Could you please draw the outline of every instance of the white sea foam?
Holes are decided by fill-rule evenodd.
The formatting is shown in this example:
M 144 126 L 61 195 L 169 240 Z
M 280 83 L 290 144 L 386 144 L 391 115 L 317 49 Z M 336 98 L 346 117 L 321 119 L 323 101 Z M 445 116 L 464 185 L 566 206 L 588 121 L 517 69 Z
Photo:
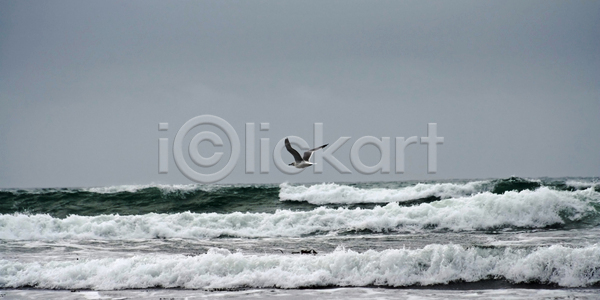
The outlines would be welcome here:
M 520 249 L 482 249 L 457 245 L 445 245 L 433 244 L 420 249 L 392 249 L 381 251 L 370 250 L 362 253 L 343 249 L 320 255 L 252 255 L 239 252 L 232 253 L 224 249 L 210 249 L 206 254 L 190 257 L 179 255 L 139 255 L 123 258 L 105 258 L 59 261 L 22 262 L 4 259 L 0 260 L 0 288 L 31 286 L 54 289 L 87 289 L 106 290 L 154 287 L 200 289 L 254 287 L 258 288 L 271 287 L 289 288 L 327 286 L 402 286 L 444 284 L 455 281 L 474 282 L 489 279 L 505 279 L 517 283 L 535 282 L 560 285 L 566 287 L 582 287 L 600 282 L 600 246 L 596 244 L 581 248 L 570 248 L 558 245 L 530 250 Z
M 442 200 L 408 207 L 393 203 L 371 209 L 326 208 L 320 207 L 310 211 L 279 210 L 274 213 L 246 213 L 236 212 L 227 214 L 203 213 L 150 214 L 125 216 L 115 215 L 85 216 L 72 215 L 63 219 L 55 218 L 45 214 L 32 215 L 20 214 L 0 215 L 0 239 L 19 240 L 54 239 L 129 239 L 170 238 L 196 238 L 226 236 L 249 237 L 297 236 L 315 233 L 352 230 L 370 230 L 376 232 L 403 230 L 422 230 L 434 228 L 456 231 L 483 230 L 507 227 L 539 228 L 599 215 L 593 205 L 600 203 L 600 193 L 590 189 L 572 192 L 555 190 L 543 187 L 534 191 L 508 192 L 500 195 L 487 192 L 468 197 Z
M 139 289 L 98 291 L 80 290 L 16 289 L 6 289 L 2 291 L 5 299 L 23 300 L 28 299 L 61 300 L 106 299 L 175 299 L 179 300 L 216 299 L 227 299 L 300 300 L 310 299 L 315 300 L 394 300 L 398 299 L 423 300 L 469 299 L 476 300 L 484 299 L 489 300 L 538 300 L 561 299 L 598 300 L 598 289 L 593 287 L 570 289 L 557 289 L 552 287 L 531 289 L 532 288 L 515 288 L 501 289 L 497 288 L 485 289 L 477 288 L 472 290 L 468 289 L 402 289 L 394 289 L 371 287 L 338 287 L 323 289 L 265 289 L 255 288 L 235 290 L 168 289 Z
M 584 189 L 597 186 L 599 183 L 597 182 L 585 181 L 567 180 L 565 184 L 568 186 L 570 186 L 579 189 Z
M 114 186 L 100 187 L 84 188 L 80 190 L 84 191 L 102 194 L 108 194 L 126 192 L 134 193 L 144 189 L 153 188 L 157 188 L 165 193 L 182 192 L 189 192 L 199 190 L 207 191 L 211 191 L 219 188 L 219 185 L 209 185 L 187 184 L 174 185 L 158 184 L 149 184 L 145 185 L 124 185 Z
M 319 205 L 326 204 L 376 203 L 402 202 L 430 197 L 439 197 L 443 199 L 461 197 L 472 195 L 484 191 L 486 185 L 490 185 L 490 181 L 474 181 L 466 183 L 433 183 L 429 184 L 423 183 L 419 183 L 415 185 L 394 189 L 380 188 L 366 189 L 332 183 L 317 184 L 309 186 L 300 185 L 296 186 L 285 183 L 281 183 L 279 196 L 281 200 L 306 201 L 310 203 Z

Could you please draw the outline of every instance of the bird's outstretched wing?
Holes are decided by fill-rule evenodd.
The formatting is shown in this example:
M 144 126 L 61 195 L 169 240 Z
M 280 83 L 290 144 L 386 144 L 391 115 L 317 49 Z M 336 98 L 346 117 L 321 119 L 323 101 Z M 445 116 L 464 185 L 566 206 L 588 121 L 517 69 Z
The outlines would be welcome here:
M 309 150 L 305 152 L 304 153 L 303 158 L 305 161 L 309 161 L 314 151 L 324 148 L 329 144 L 326 144 L 319 147 Z
M 286 138 L 285 141 L 285 146 L 288 151 L 289 152 L 293 155 L 295 162 L 299 163 L 302 162 L 302 158 L 298 152 L 294 149 L 292 148 L 288 138 Z

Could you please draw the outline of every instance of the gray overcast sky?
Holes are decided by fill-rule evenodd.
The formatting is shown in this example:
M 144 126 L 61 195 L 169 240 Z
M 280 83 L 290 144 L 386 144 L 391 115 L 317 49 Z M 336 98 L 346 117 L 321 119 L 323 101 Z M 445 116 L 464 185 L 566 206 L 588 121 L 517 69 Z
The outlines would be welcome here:
M 159 183 L 192 183 L 178 171 L 171 154 L 168 174 L 158 174 L 158 138 L 169 138 L 170 149 L 178 129 L 193 116 L 209 114 L 224 118 L 235 128 L 244 146 L 245 122 L 256 122 L 257 171 L 259 138 L 270 138 L 271 148 L 284 136 L 300 136 L 313 145 L 313 123 L 322 121 L 326 144 L 345 136 L 352 138 L 334 154 L 353 174 L 340 174 L 326 162 L 322 175 L 308 169 L 298 175 L 282 174 L 271 161 L 270 174 L 245 174 L 243 152 L 234 171 L 221 183 L 379 181 L 525 176 L 600 176 L 600 1 L 13 1 L 0 1 L 0 187 L 61 187 Z M 427 174 L 427 145 L 415 144 L 406 147 L 406 173 L 375 174 L 363 176 L 352 167 L 349 156 L 351 146 L 360 136 L 392 137 L 392 154 L 394 137 L 427 136 L 427 123 L 438 123 L 438 135 L 446 139 L 438 148 L 438 173 Z M 373 166 L 379 159 L 379 150 L 367 145 L 360 151 L 362 161 Z M 203 141 L 200 154 L 208 157 L 215 151 L 229 152 L 229 144 L 217 148 Z M 158 122 L 169 122 L 169 131 L 158 132 Z M 271 123 L 269 131 L 257 131 L 261 122 Z M 212 130 L 225 137 L 216 129 L 203 125 L 196 130 Z M 284 149 L 283 160 L 291 163 L 292 157 Z M 204 171 L 216 170 L 225 165 L 226 159 L 214 167 Z

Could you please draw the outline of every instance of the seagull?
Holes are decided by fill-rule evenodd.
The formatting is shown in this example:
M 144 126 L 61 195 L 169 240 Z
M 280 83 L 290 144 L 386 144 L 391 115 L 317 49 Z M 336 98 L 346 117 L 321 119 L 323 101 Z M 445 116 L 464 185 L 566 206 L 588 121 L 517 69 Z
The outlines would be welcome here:
M 294 166 L 297 168 L 301 168 L 299 169 L 305 168 L 314 164 L 309 161 L 314 151 L 321 149 L 327 146 L 328 144 L 323 145 L 319 147 L 306 151 L 302 158 L 300 155 L 296 150 L 292 148 L 288 138 L 285 139 L 285 144 L 286 148 L 293 156 L 295 161 L 289 164 L 290 166 Z

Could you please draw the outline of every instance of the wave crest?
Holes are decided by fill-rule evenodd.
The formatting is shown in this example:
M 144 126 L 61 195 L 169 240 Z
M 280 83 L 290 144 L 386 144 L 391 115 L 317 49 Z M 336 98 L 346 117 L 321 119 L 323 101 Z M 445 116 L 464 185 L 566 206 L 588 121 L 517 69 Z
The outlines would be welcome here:
M 377 232 L 438 229 L 455 231 L 492 230 L 504 228 L 540 228 L 573 224 L 580 226 L 596 225 L 598 221 L 598 212 L 596 208 L 600 202 L 600 194 L 591 189 L 572 192 L 558 191 L 544 187 L 534 191 L 508 192 L 500 195 L 487 192 L 468 197 L 448 199 L 407 207 L 393 203 L 368 209 L 331 208 L 321 207 L 308 211 L 278 210 L 274 213 L 245 213 L 237 212 L 225 214 L 209 213 L 190 213 L 130 215 L 124 216 L 115 215 L 85 216 L 72 215 L 63 219 L 55 218 L 45 214 L 35 215 L 16 214 L 10 215 L 0 215 L 0 239 L 18 240 L 41 239 L 133 239 L 168 238 L 195 238 L 228 236 L 247 237 L 299 236 L 327 232 L 361 231 L 366 230 Z
M 134 289 L 154 287 L 200 289 L 265 288 L 269 287 L 292 288 L 334 286 L 387 286 L 391 287 L 442 284 L 459 281 L 473 282 L 491 279 L 504 279 L 514 283 L 530 283 L 555 284 L 565 287 L 582 287 L 600 283 L 600 248 L 597 244 L 581 248 L 570 248 L 558 245 L 530 250 L 506 248 L 505 250 L 433 244 L 420 249 L 392 249 L 381 251 L 370 250 L 363 253 L 341 249 L 328 254 L 313 256 L 287 255 L 248 255 L 240 252 L 232 253 L 224 249 L 211 249 L 206 254 L 190 257 L 179 255 L 140 255 L 124 258 L 85 259 L 74 261 L 55 261 L 23 262 L 0 259 L 0 288 L 15 288 L 28 286 L 53 289 L 94 289 L 99 290 Z
M 462 184 L 450 183 L 435 183 L 431 184 L 421 183 L 411 186 L 395 189 L 376 188 L 370 189 L 366 189 L 332 183 L 317 184 L 309 186 L 294 186 L 283 182 L 280 186 L 279 198 L 283 201 L 306 201 L 312 204 L 320 205 L 327 204 L 379 203 L 402 202 L 434 197 L 442 199 L 462 197 L 485 191 L 489 181 L 475 181 Z

